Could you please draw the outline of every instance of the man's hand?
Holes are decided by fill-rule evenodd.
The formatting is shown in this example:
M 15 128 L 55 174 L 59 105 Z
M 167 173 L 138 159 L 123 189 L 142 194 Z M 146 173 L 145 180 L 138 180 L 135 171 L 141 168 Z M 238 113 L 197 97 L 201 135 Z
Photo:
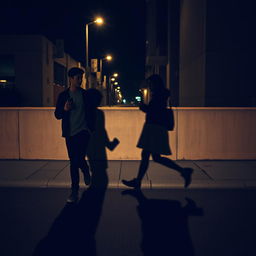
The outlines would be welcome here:
M 71 110 L 72 106 L 72 103 L 68 100 L 67 100 L 64 106 L 64 110 L 67 111 Z

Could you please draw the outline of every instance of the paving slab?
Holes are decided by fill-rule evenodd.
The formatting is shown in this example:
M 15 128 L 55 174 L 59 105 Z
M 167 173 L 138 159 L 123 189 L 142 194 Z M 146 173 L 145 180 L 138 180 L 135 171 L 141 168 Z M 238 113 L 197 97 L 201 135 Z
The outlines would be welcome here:
M 109 180 L 109 182 L 108 187 L 112 187 L 114 188 L 118 187 L 119 180 L 120 176 L 121 168 L 121 161 L 108 161 L 108 166 L 107 173 Z
M 34 181 L 23 179 L 25 180 L 0 180 L 0 187 L 24 187 L 39 188 L 43 188 L 47 187 L 47 181 L 43 180 L 38 180 Z
M 148 176 L 151 183 L 152 188 L 159 188 L 163 187 L 170 188 L 183 188 L 184 184 L 184 180 L 183 179 L 178 172 L 174 170 L 160 164 L 153 162 L 155 161 L 150 161 L 150 163 L 148 171 Z M 211 180 L 201 169 L 192 162 L 182 161 L 175 161 L 175 163 L 182 167 L 188 167 L 193 169 L 194 171 L 192 177 L 191 187 L 196 187 L 201 186 L 203 187 L 208 185 Z
M 135 161 L 129 160 L 127 161 L 122 161 L 121 166 L 121 172 L 119 181 L 118 186 L 120 188 L 127 188 L 126 186 L 122 184 L 121 180 L 123 179 L 128 180 L 135 178 L 137 175 L 138 170 L 140 161 Z M 142 185 L 141 183 L 142 188 L 150 188 L 150 181 L 148 177 L 148 174 L 146 174 L 144 180 L 143 178 Z
M 0 160 L 0 187 L 70 187 L 69 161 L 41 160 Z M 186 161 L 174 161 L 182 167 L 189 167 L 194 169 L 192 177 L 192 182 L 189 188 L 256 188 L 256 161 Z M 184 182 L 179 173 L 157 163 L 150 161 L 149 168 L 142 183 L 142 188 L 179 188 L 183 190 Z M 131 179 L 137 176 L 137 172 L 139 167 L 140 161 L 129 161 L 114 160 L 108 162 L 107 174 L 109 179 L 109 188 L 126 188 L 121 181 L 123 179 Z M 85 187 L 82 181 L 80 187 Z M 84 179 L 81 172 L 81 181 Z
M 255 163 L 250 161 L 194 161 L 197 165 L 205 171 L 212 179 L 217 180 L 247 180 L 256 179 L 256 172 Z
M 0 163 L 0 180 L 7 180 L 5 181 L 12 180 L 24 180 L 47 164 L 47 161 L 25 161 L 21 160 L 17 161 L 13 160 L 1 160 Z
M 244 182 L 245 189 L 246 188 L 256 188 L 256 180 L 249 180 L 248 182 L 248 180 Z
M 66 167 L 61 170 L 58 171 L 56 175 L 49 180 L 47 186 L 50 187 L 70 187 L 70 170 L 69 163 Z M 82 180 L 82 174 L 80 171 L 80 180 Z
M 52 178 L 48 180 L 48 186 L 51 187 L 70 187 L 70 170 L 69 163 L 67 160 L 67 164 L 65 167 L 61 169 L 55 170 L 55 175 L 50 177 Z M 120 169 L 120 161 L 108 161 L 107 176 L 108 174 L 109 182 L 109 187 L 117 187 L 118 185 Z M 80 187 L 83 188 L 87 187 L 83 182 L 83 175 L 81 171 L 80 172 Z
M 28 178 L 29 181 L 34 182 L 42 181 L 46 183 L 46 186 L 51 179 L 54 179 L 58 173 L 69 165 L 69 161 L 49 161 L 49 162 L 37 171 L 30 176 Z

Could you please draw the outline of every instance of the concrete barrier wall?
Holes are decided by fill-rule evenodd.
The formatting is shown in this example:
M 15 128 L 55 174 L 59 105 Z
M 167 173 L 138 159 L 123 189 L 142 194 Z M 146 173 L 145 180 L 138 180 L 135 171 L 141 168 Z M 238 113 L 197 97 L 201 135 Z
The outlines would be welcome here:
M 256 159 L 256 108 L 174 108 L 175 118 L 175 130 L 169 133 L 169 138 L 172 151 L 173 152 L 172 159 L 185 159 L 189 160 L 194 159 Z M 54 118 L 54 108 L 0 108 L 0 159 L 68 159 L 66 150 L 65 141 L 61 136 L 61 121 Z M 105 115 L 105 127 L 111 141 L 116 136 L 120 141 L 120 145 L 112 152 L 107 150 L 108 160 L 135 160 L 140 159 L 140 149 L 136 148 L 136 144 L 142 128 L 145 116 L 138 108 L 111 108 L 103 107 L 102 109 Z
M 234 108 L 186 108 L 182 109 L 178 109 L 178 139 L 177 137 L 178 151 L 177 158 L 180 159 L 256 159 L 256 108 L 246 108 L 242 109 Z
M 14 109 L 7 109 L 1 110 L 1 107 L 0 109 L 0 158 L 15 159 L 19 159 L 19 123 L 18 110 Z

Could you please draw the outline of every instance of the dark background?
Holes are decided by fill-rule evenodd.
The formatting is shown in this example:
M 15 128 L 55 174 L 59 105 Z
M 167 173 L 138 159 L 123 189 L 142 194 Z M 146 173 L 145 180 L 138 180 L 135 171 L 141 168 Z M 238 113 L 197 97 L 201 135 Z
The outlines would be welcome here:
M 95 0 L 93 1 L 76 1 L 59 4 L 54 2 L 45 4 L 41 7 L 39 3 L 33 6 L 16 5 L 14 6 L 6 5 L 1 8 L 0 23 L 0 34 L 42 34 L 55 43 L 55 39 L 63 39 L 65 52 L 69 54 L 76 60 L 81 62 L 85 66 L 85 24 L 90 22 L 98 15 L 102 16 L 106 22 L 103 26 L 89 25 L 89 58 L 101 58 L 108 54 L 113 54 L 113 61 L 110 63 L 103 62 L 103 72 L 107 75 L 117 72 L 120 74 L 119 81 L 124 98 L 130 99 L 138 94 L 139 84 L 144 77 L 145 55 L 145 0 L 120 1 L 112 0 Z

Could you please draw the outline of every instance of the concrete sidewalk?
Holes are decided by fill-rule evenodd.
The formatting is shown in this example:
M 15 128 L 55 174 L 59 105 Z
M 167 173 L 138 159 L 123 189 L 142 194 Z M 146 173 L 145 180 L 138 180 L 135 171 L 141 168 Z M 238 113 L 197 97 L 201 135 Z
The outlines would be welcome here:
M 69 170 L 69 161 L 28 160 L 0 160 L 0 187 L 61 187 L 68 188 L 70 185 Z M 256 188 L 256 160 L 254 161 L 177 161 L 175 162 L 183 167 L 190 167 L 194 169 L 192 184 L 188 187 L 192 189 L 197 188 Z M 183 180 L 177 172 L 152 161 L 146 176 L 143 181 L 142 187 L 147 188 L 183 188 L 184 185 Z M 108 167 L 109 188 L 122 188 L 126 187 L 121 182 L 122 179 L 130 179 L 136 176 L 139 164 L 139 161 L 123 161 L 108 161 L 109 169 Z

